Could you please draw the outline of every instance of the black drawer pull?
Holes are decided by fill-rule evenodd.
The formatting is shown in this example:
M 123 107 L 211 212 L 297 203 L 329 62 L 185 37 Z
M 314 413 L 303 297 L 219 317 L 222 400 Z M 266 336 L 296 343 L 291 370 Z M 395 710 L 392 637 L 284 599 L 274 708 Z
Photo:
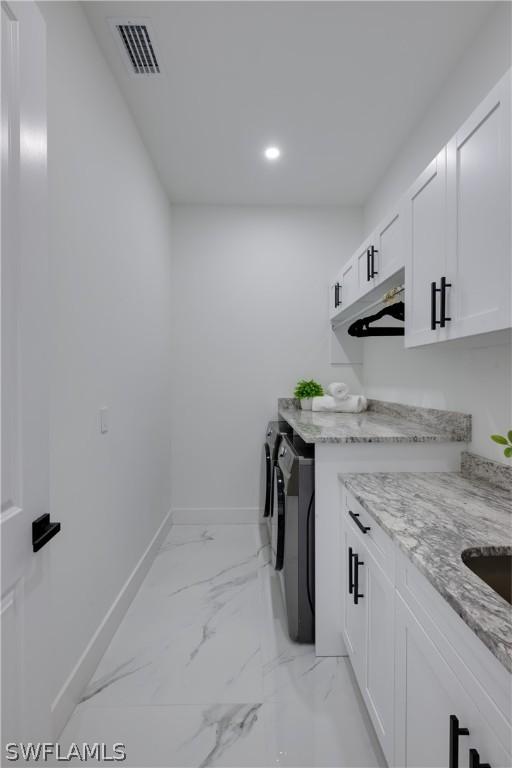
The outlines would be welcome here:
M 353 562 L 354 554 L 350 546 L 348 549 L 348 560 L 349 564 L 348 581 L 348 589 L 349 595 L 353 593 L 354 586 L 353 575 Z
M 371 271 L 370 260 L 371 259 L 370 252 L 370 248 L 368 248 L 366 253 L 367 257 L 367 281 L 368 283 L 371 279 Z
M 370 274 L 371 278 L 374 278 L 378 273 L 379 272 L 375 270 L 375 253 L 378 253 L 378 250 L 372 245 L 370 248 Z
M 452 284 L 447 282 L 446 277 L 442 276 L 440 282 L 440 318 L 439 323 L 440 327 L 445 328 L 445 323 L 451 321 L 451 317 L 446 316 L 446 289 L 452 286 Z
M 335 290 L 334 303 L 334 307 L 336 308 L 341 305 L 340 293 L 341 285 L 338 281 L 334 286 Z
M 354 588 L 353 596 L 355 606 L 359 603 L 359 599 L 363 598 L 365 594 L 359 593 L 359 566 L 364 565 L 364 562 L 360 560 L 357 554 L 354 554 L 354 583 L 353 590 Z
M 354 513 L 351 511 L 349 511 L 349 515 L 353 520 L 364 535 L 365 534 L 372 529 L 370 528 L 372 527 L 363 525 L 358 518 L 359 518 L 359 513 Z
M 449 768 L 458 768 L 459 758 L 459 736 L 464 735 L 469 735 L 469 729 L 459 727 L 459 719 L 454 715 L 450 715 L 449 751 Z
M 472 747 L 469 751 L 469 768 L 491 768 L 490 764 L 486 763 L 481 763 L 479 754 L 477 750 Z
M 441 321 L 437 320 L 436 295 L 441 289 L 437 287 L 436 282 L 432 282 L 431 285 L 431 330 L 436 330 L 437 325 L 441 325 Z
M 33 551 L 37 552 L 57 534 L 61 529 L 61 524 L 58 522 L 50 523 L 50 516 L 48 513 L 41 516 L 32 522 L 32 541 Z

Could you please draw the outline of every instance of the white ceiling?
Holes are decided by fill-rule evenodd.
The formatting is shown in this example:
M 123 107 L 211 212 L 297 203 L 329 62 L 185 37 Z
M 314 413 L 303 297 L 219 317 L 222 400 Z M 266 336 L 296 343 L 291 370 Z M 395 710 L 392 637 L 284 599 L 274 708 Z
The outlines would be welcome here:
M 488 2 L 312 2 L 84 2 L 86 12 L 173 202 L 263 204 L 360 204 L 365 201 L 493 6 Z M 146 17 L 152 24 L 163 71 L 161 77 L 130 76 L 107 18 Z M 262 159 L 261 151 L 270 142 L 282 147 L 282 158 L 272 165 Z

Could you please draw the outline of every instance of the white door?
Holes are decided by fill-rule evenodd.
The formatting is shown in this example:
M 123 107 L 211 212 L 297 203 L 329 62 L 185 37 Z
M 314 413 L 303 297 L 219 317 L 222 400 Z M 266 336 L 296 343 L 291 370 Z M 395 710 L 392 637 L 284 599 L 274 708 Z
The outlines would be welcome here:
M 329 296 L 329 316 L 332 321 L 342 310 L 342 270 L 340 270 L 336 276 L 335 282 L 330 285 Z
M 488 95 L 448 144 L 447 155 L 448 225 L 448 259 L 453 277 L 450 337 L 458 337 L 500 329 L 510 326 L 510 296 L 511 240 L 510 232 L 511 136 L 510 98 L 511 78 L 509 72 Z
M 458 717 L 460 728 L 469 728 L 469 724 L 475 721 L 473 704 L 459 683 L 455 675 L 401 598 L 396 596 L 396 765 L 408 768 L 447 768 L 450 764 L 450 715 Z M 458 767 L 468 768 L 470 743 L 468 735 L 460 735 L 457 740 L 459 753 Z
M 341 272 L 340 282 L 341 284 L 341 298 L 342 308 L 345 309 L 357 299 L 357 286 L 354 262 L 352 257 L 344 266 Z
M 395 765 L 410 768 L 445 768 L 453 763 L 460 768 L 467 768 L 470 761 L 470 749 L 477 750 L 482 764 L 487 763 L 494 768 L 507 768 L 511 765 L 509 752 L 499 741 L 491 723 L 485 721 L 476 702 L 466 692 L 458 678 L 401 597 L 396 595 L 396 634 L 395 653 L 396 667 L 395 712 L 396 724 Z M 456 760 L 450 738 L 450 730 L 456 725 L 450 721 L 454 715 L 457 719 L 459 728 L 468 730 L 457 737 L 454 732 L 453 742 L 458 748 L 458 760 Z
M 372 243 L 376 250 L 374 258 L 375 268 L 378 273 L 375 278 L 375 282 L 382 282 L 404 268 L 405 263 L 404 234 L 404 230 L 403 213 L 401 207 L 397 206 L 381 223 L 376 229 L 372 239 Z
M 365 678 L 366 682 L 364 694 L 368 709 L 389 765 L 394 765 L 394 710 L 392 705 L 394 694 L 394 586 L 367 550 L 363 557 L 366 567 L 366 576 L 365 597 L 367 617 Z
M 369 255 L 368 250 L 372 244 L 371 239 L 369 239 L 362 244 L 353 257 L 356 265 L 357 285 L 357 297 L 363 296 L 371 290 L 375 284 L 375 279 L 372 275 L 370 256 Z
M 444 148 L 420 176 L 406 194 L 404 202 L 404 221 L 406 262 L 405 277 L 405 346 L 412 346 L 431 343 L 447 338 L 447 328 L 440 328 L 441 296 L 439 292 L 441 277 L 447 277 L 447 283 L 452 282 L 446 268 L 446 151 Z M 450 289 L 446 290 L 446 315 L 451 310 Z M 436 292 L 432 294 L 432 282 L 436 285 Z M 436 324 L 432 330 L 432 319 Z
M 366 591 L 366 567 L 363 549 L 356 536 L 345 528 L 343 532 L 344 550 L 344 560 L 346 564 L 346 573 L 343 580 L 345 587 L 343 627 L 343 632 L 352 666 L 361 689 L 365 689 L 365 654 L 366 632 L 366 605 L 364 598 Z
M 52 740 L 50 709 L 52 657 L 49 572 L 51 543 L 36 554 L 32 550 L 32 521 L 49 511 L 48 464 L 48 343 L 47 322 L 48 280 L 46 214 L 46 79 L 45 25 L 38 9 L 32 1 L 1 4 L 1 110 L 2 114 L 1 283 L 1 352 L 2 374 L 1 423 L 2 439 L 1 462 L 1 506 L 0 523 L 2 567 L 1 623 L 2 661 L 2 750 L 6 742 Z

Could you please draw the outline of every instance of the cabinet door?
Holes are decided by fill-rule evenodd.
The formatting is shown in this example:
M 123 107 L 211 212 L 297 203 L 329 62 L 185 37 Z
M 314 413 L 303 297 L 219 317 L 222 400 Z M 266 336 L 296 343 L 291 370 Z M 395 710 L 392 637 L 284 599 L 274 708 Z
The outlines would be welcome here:
M 404 602 L 397 593 L 396 604 L 396 710 L 396 752 L 395 765 L 410 768 L 446 768 L 449 764 L 450 732 L 450 716 L 454 714 L 458 718 L 460 726 L 469 728 L 469 724 L 475 722 L 474 706 L 453 672 Z M 460 736 L 458 740 L 459 746 L 459 768 L 467 768 L 469 761 L 470 736 Z
M 332 321 L 342 310 L 341 303 L 341 270 L 336 277 L 335 281 L 329 287 L 329 317 Z
M 378 273 L 375 278 L 375 282 L 382 282 L 403 268 L 405 264 L 404 231 L 404 227 L 403 214 L 401 206 L 397 206 L 381 223 L 377 228 L 372 238 L 372 243 L 376 249 L 374 259 L 375 269 Z
M 354 258 L 352 257 L 339 272 L 335 282 L 330 287 L 329 318 L 333 320 L 345 309 L 357 299 L 357 278 L 354 263 Z
M 510 96 L 510 71 L 485 99 L 448 144 L 447 157 L 448 222 L 448 256 L 449 270 L 452 275 L 450 338 L 458 337 L 510 327 L 510 279 L 511 257 L 510 219 L 511 145 Z
M 395 765 L 410 768 L 445 768 L 450 765 L 450 715 L 456 715 L 460 728 L 466 728 L 470 733 L 458 737 L 458 768 L 469 768 L 470 749 L 477 750 L 481 763 L 488 763 L 493 768 L 509 768 L 512 764 L 510 750 L 500 742 L 491 723 L 485 719 L 478 707 L 479 701 L 471 698 L 450 666 L 401 597 L 397 591 L 395 606 Z
M 357 277 L 356 281 L 357 297 L 363 296 L 375 286 L 375 278 L 372 278 L 370 268 L 368 253 L 368 249 L 372 243 L 370 238 L 362 244 L 353 257 L 355 262 L 356 272 Z
M 363 597 L 356 604 L 354 596 L 354 589 L 350 590 L 351 580 L 353 585 L 355 578 L 355 556 L 365 563 L 362 546 L 351 532 L 344 529 L 343 535 L 344 547 L 344 557 L 347 571 L 344 579 L 346 586 L 344 604 L 343 631 L 349 656 L 361 690 L 365 690 L 365 678 L 364 674 L 365 668 L 366 616 L 366 604 Z M 366 591 L 366 564 L 357 566 L 358 593 L 364 595 Z
M 394 765 L 394 710 L 392 705 L 394 694 L 394 586 L 367 550 L 364 556 L 366 568 L 366 579 L 364 601 L 366 601 L 367 621 L 365 685 L 364 697 L 375 729 L 389 765 Z
M 342 308 L 345 309 L 357 299 L 357 282 L 353 256 L 345 265 L 341 271 L 341 296 Z
M 412 346 L 431 343 L 446 338 L 447 330 L 438 328 L 431 330 L 431 283 L 435 282 L 439 287 L 440 277 L 446 275 L 446 151 L 443 149 L 412 186 L 406 195 L 404 205 L 405 250 L 406 258 L 405 281 L 406 292 L 405 345 Z M 440 304 L 436 293 L 436 317 L 439 318 Z

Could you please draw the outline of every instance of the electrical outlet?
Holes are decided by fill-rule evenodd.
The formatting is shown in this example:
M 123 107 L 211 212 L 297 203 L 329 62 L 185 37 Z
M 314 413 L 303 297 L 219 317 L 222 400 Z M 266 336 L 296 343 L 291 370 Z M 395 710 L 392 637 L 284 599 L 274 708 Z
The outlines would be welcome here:
M 108 421 L 108 408 L 104 407 L 100 409 L 100 433 L 103 434 L 107 433 L 109 428 Z

